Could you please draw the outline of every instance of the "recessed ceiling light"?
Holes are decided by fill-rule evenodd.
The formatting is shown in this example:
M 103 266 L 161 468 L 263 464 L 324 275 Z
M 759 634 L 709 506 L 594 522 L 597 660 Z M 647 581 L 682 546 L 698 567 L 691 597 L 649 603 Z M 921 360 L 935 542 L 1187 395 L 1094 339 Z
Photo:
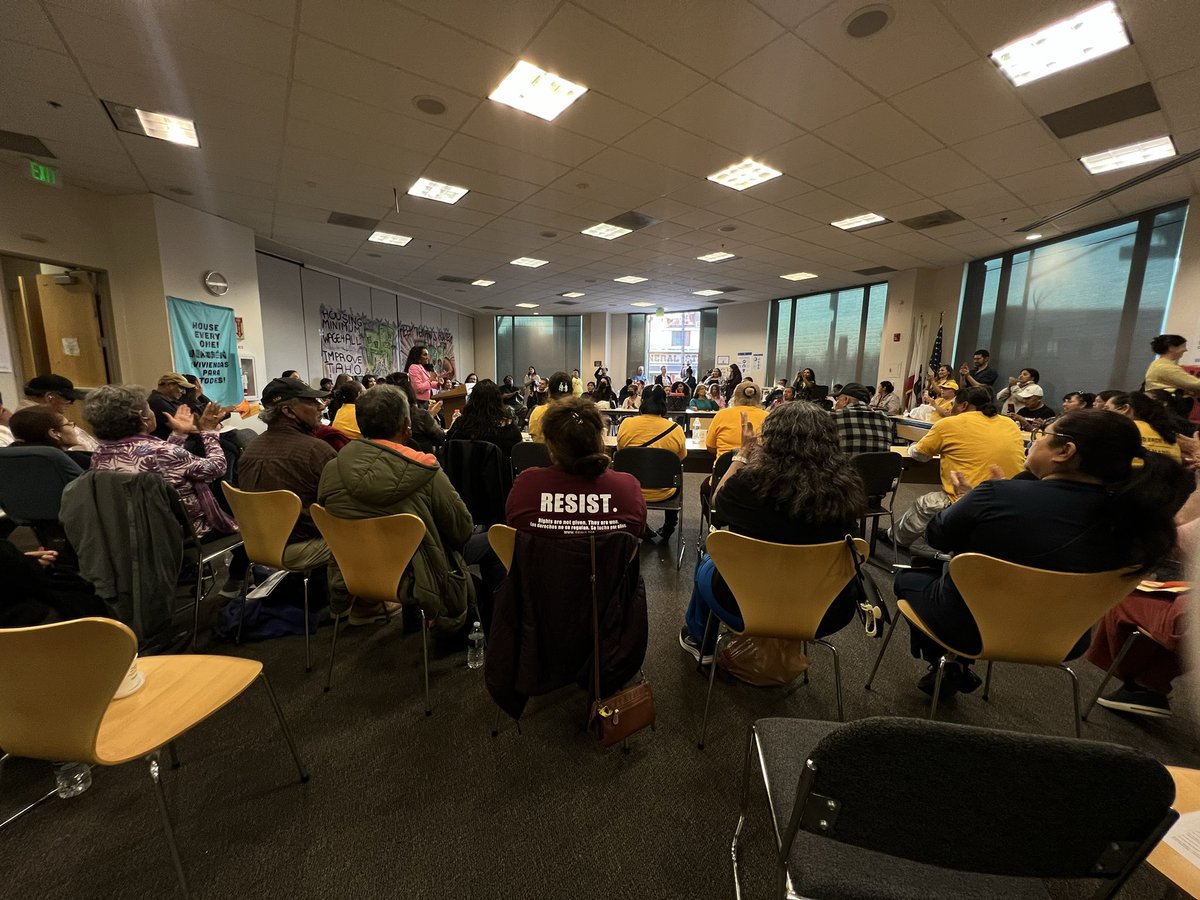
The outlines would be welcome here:
M 626 234 L 631 233 L 633 229 L 631 229 L 605 223 L 601 223 L 582 230 L 582 234 L 599 237 L 609 241 Z
M 695 258 L 698 260 L 708 262 L 718 262 L 730 259 L 735 258 L 734 254 L 726 252 L 714 252 L 701 256 Z
M 782 172 L 748 158 L 740 162 L 707 177 L 707 179 L 736 190 L 741 191 L 779 176 Z
M 538 308 L 540 304 L 524 302 L 515 304 L 515 306 L 519 308 L 532 309 Z
M 864 214 L 829 223 L 840 229 L 850 231 L 888 222 L 886 218 L 873 213 Z
M 635 307 L 651 307 L 655 305 L 650 302 L 634 302 L 630 304 Z
M 693 292 L 694 295 L 703 296 L 715 296 L 724 293 L 723 291 L 710 289 L 705 289 L 707 290 L 702 290 Z
M 407 245 L 412 239 L 412 237 L 383 231 L 375 231 L 369 238 L 370 241 L 387 244 L 402 246 Z
M 646 281 L 648 279 L 644 277 L 629 275 L 612 279 L 616 282 L 634 284 Z
M 586 87 L 572 82 L 558 75 L 546 71 L 522 59 L 488 97 L 493 100 L 550 121 L 554 119 L 587 91 Z
M 1161 137 L 1081 157 L 1080 161 L 1090 174 L 1098 174 L 1175 156 L 1176 149 L 1170 136 Z
M 559 295 L 565 298 L 576 298 L 585 296 L 585 293 L 581 292 L 567 292 Z
M 1032 241 L 1042 239 L 1043 235 L 1039 233 L 1035 233 L 1026 235 L 1025 240 L 1028 241 Z
M 797 272 L 779 276 L 785 280 L 798 281 L 810 279 L 818 277 L 816 274 L 807 272 Z
M 1123 21 L 1114 1 L 1107 0 L 1077 14 L 1054 23 L 1034 33 L 1020 38 L 994 51 L 991 57 L 1013 84 L 1019 86 L 1087 62 L 1128 45 L 1130 40 Z
M 410 195 L 430 199 L 449 204 L 454 204 L 469 192 L 469 189 L 455 186 L 435 181 L 425 178 L 420 178 L 406 191 Z
M 141 135 L 195 148 L 200 146 L 194 121 L 165 113 L 149 111 L 104 100 L 103 103 L 118 130 Z
M 548 261 L 534 258 L 525 257 L 521 257 L 510 261 L 510 264 L 520 266 L 534 268 L 540 267 L 548 264 Z
M 495 284 L 495 281 L 491 280 L 482 279 L 479 279 L 471 282 L 471 284 L 475 286 L 491 286 Z

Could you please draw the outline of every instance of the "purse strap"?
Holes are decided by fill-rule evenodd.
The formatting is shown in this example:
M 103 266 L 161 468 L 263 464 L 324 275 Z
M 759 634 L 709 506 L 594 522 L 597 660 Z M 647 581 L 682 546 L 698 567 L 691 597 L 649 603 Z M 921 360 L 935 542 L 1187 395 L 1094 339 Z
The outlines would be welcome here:
M 865 632 L 868 637 L 876 637 L 879 632 L 879 621 L 886 621 L 890 619 L 885 605 L 873 601 L 867 589 L 867 577 L 863 571 L 862 566 L 865 560 L 858 551 L 852 536 L 847 534 L 845 539 L 855 570 L 855 576 L 860 595 L 858 604 L 860 616 L 864 624 Z
M 591 568 L 592 617 L 594 650 L 593 655 L 593 664 L 595 687 L 595 702 L 600 704 L 601 698 L 600 657 L 600 643 L 598 619 L 598 607 L 596 581 L 596 561 L 595 534 L 589 536 Z
M 669 434 L 675 429 L 679 427 L 678 423 L 672 422 L 665 430 L 652 438 L 636 446 L 639 448 L 646 448 L 650 447 Z

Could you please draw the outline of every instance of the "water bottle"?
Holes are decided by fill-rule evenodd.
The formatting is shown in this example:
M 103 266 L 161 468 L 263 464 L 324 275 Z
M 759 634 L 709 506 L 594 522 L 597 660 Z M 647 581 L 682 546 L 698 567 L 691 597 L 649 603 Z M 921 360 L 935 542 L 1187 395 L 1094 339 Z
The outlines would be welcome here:
M 467 668 L 475 669 L 483 667 L 485 659 L 485 640 L 480 621 L 475 621 L 468 636 L 470 643 L 467 654 Z
M 63 763 L 56 765 L 56 791 L 59 797 L 66 799 L 78 796 L 89 789 L 92 783 L 91 769 L 87 764 L 77 763 Z

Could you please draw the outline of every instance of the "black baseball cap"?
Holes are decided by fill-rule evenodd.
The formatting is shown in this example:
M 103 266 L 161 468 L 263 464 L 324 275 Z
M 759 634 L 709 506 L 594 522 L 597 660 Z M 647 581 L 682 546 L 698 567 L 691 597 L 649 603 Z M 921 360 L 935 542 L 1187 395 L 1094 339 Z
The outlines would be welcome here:
M 38 376 L 32 379 L 26 384 L 24 392 L 27 396 L 40 397 L 50 393 L 57 393 L 69 402 L 74 402 L 76 398 L 73 382 L 62 376 L 50 374 Z
M 861 402 L 869 402 L 870 398 L 870 393 L 866 386 L 860 383 L 851 382 L 844 385 L 835 395 L 835 397 L 845 396 Z
M 316 389 L 297 379 L 286 378 L 275 378 L 267 385 L 262 394 L 262 402 L 268 406 L 274 406 L 291 399 L 324 399 L 330 397 L 329 392 Z

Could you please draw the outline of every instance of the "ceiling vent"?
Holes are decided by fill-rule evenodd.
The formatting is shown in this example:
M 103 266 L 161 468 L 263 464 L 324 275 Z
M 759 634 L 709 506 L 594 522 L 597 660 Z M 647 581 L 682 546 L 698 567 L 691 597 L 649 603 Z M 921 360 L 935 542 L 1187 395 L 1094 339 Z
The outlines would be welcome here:
M 862 8 L 850 16 L 844 23 L 844 28 L 849 37 L 861 39 L 872 36 L 883 30 L 891 21 L 893 17 L 893 12 L 890 7 L 880 4 Z
M 0 130 L 0 149 L 33 156 L 53 159 L 55 156 L 40 139 L 32 135 Z
M 900 224 L 915 230 L 925 230 L 963 221 L 964 217 L 948 209 L 944 209 L 901 221 Z
M 604 223 L 635 231 L 658 223 L 662 220 L 634 211 L 628 211 L 609 219 Z
M 709 299 L 709 303 L 716 305 L 722 305 L 736 302 L 731 298 L 715 297 Z
M 374 231 L 379 224 L 379 220 L 364 217 L 346 213 L 333 211 L 328 215 L 327 223 L 363 230 Z
M 723 287 L 719 289 L 720 291 L 727 294 L 741 291 L 743 289 L 739 287 Z
M 448 275 L 441 275 L 437 277 L 438 281 L 448 282 L 462 284 L 472 284 L 476 279 L 467 277 Z
M 480 306 L 480 309 L 487 310 L 502 310 L 503 307 L 491 305 Z
M 874 276 L 898 271 L 894 268 L 886 265 L 881 265 L 862 269 L 854 270 L 857 274 L 868 276 Z
M 1138 85 L 1042 116 L 1043 121 L 1058 138 L 1065 138 L 1157 111 L 1160 106 L 1151 83 Z
M 569 306 L 573 306 L 578 305 L 576 301 L 568 300 L 558 300 L 560 301 L 555 301 L 556 305 Z

